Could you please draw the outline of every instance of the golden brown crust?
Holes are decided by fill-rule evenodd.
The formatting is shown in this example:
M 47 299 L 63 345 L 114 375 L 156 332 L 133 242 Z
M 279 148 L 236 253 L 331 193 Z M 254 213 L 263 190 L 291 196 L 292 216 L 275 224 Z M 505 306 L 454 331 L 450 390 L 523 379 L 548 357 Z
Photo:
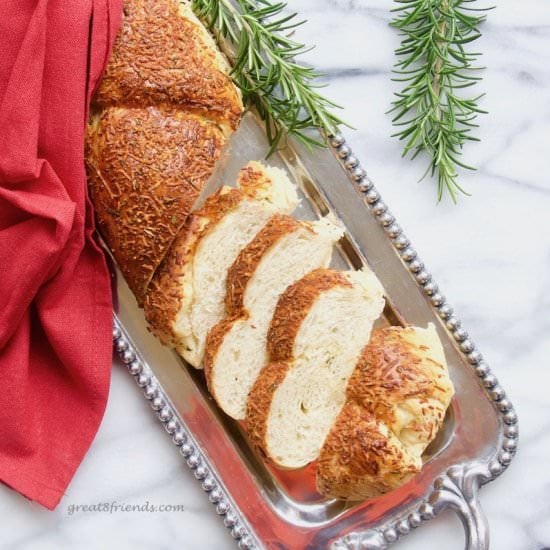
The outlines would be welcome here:
M 385 493 L 404 483 L 420 470 L 421 462 L 410 456 L 394 438 L 388 437 L 374 415 L 356 402 L 350 401 L 344 406 L 326 439 L 317 462 L 316 471 L 317 488 L 320 493 L 329 498 L 341 498 L 353 500 L 361 500 Z
M 235 322 L 246 319 L 247 315 L 246 310 L 237 315 L 225 318 L 210 329 L 207 336 L 205 346 L 205 351 L 203 359 L 203 366 L 207 385 L 212 396 L 216 399 L 216 394 L 214 386 L 212 382 L 213 367 L 216 359 L 217 354 L 226 335 L 231 329 Z
M 202 207 L 193 212 L 192 216 L 207 219 L 209 223 L 203 230 L 205 235 L 210 229 L 230 212 L 236 208 L 241 202 L 247 198 L 245 194 L 242 190 L 235 188 L 230 188 L 225 186 L 207 198 Z
M 295 231 L 299 226 L 308 227 L 288 215 L 275 214 L 255 237 L 240 253 L 228 272 L 227 280 L 226 309 L 228 316 L 237 316 L 241 314 L 245 289 L 250 279 L 253 275 L 258 265 L 262 260 L 265 253 L 282 237 Z
M 257 193 L 258 189 L 262 189 L 269 178 L 267 176 L 264 169 L 263 171 L 260 166 L 255 166 L 255 163 L 250 162 L 242 168 L 239 171 L 238 179 L 240 187 L 250 196 L 255 197 Z
M 422 360 L 401 337 L 402 328 L 388 327 L 373 331 L 370 342 L 365 348 L 350 379 L 347 389 L 348 398 L 356 401 L 387 426 L 391 427 L 397 424 L 397 410 L 400 404 L 409 399 L 417 400 L 418 405 L 414 419 L 406 428 L 417 433 L 417 437 L 428 442 L 434 438 L 443 421 L 447 404 L 438 399 L 444 391 L 438 384 L 438 380 L 421 368 Z M 443 373 L 445 367 L 441 366 Z
M 87 151 L 86 162 L 90 192 L 96 211 L 100 231 L 111 249 L 130 287 L 136 296 L 138 303 L 142 304 L 149 281 L 187 217 L 199 192 L 210 176 L 226 139 L 216 125 L 181 111 L 151 107 L 146 109 L 107 108 L 89 125 L 86 145 Z
M 369 409 L 378 401 L 376 391 L 381 392 L 384 401 L 389 397 L 398 399 L 416 396 L 426 396 L 430 388 L 430 379 L 423 373 L 418 370 L 418 365 L 421 361 L 419 357 L 412 356 L 410 350 L 399 336 L 400 328 L 388 327 L 373 331 L 369 343 L 364 349 L 350 380 L 347 393 L 349 398 L 356 399 Z M 376 413 L 375 409 L 370 412 Z M 385 421 L 389 419 L 384 417 Z
M 337 286 L 352 286 L 351 282 L 340 272 L 325 268 L 318 268 L 288 287 L 280 297 L 270 324 L 267 339 L 267 349 L 269 360 L 273 362 L 291 361 L 293 357 L 293 350 L 296 337 L 302 323 L 320 294 Z
M 273 180 L 266 170 L 265 166 L 256 161 L 250 161 L 245 166 L 240 169 L 238 176 L 238 184 L 240 189 L 248 196 L 252 198 L 256 198 L 261 197 L 263 191 L 273 187 Z
M 195 216 L 190 216 L 173 243 L 168 254 L 164 258 L 151 281 L 148 287 L 143 306 L 149 330 L 159 338 L 163 344 L 173 347 L 177 346 L 177 338 L 174 332 L 173 326 L 180 308 L 181 303 L 184 297 L 184 291 L 180 279 L 189 263 L 195 249 L 197 240 L 201 232 L 202 219 Z
M 190 112 L 200 112 L 222 124 L 227 124 L 235 130 L 242 111 L 241 100 L 229 77 L 219 68 L 215 51 L 204 41 L 203 32 L 197 23 L 180 15 L 177 0 L 124 0 L 121 28 L 115 42 L 108 65 L 95 99 L 96 106 L 116 105 L 139 106 L 169 104 L 183 107 Z
M 174 325 L 184 297 L 184 290 L 181 281 L 201 239 L 211 231 L 222 218 L 237 207 L 246 196 L 241 190 L 227 187 L 223 187 L 209 197 L 201 208 L 189 216 L 187 221 L 181 229 L 165 257 L 159 266 L 148 287 L 144 303 L 144 312 L 151 331 L 166 345 L 177 347 L 178 343 L 178 337 L 174 331 Z
M 290 367 L 289 363 L 283 362 L 272 362 L 263 367 L 250 392 L 247 402 L 246 425 L 247 432 L 252 442 L 262 453 L 268 459 L 266 436 L 268 416 L 269 417 L 271 401 L 275 392 L 279 386 L 284 380 Z

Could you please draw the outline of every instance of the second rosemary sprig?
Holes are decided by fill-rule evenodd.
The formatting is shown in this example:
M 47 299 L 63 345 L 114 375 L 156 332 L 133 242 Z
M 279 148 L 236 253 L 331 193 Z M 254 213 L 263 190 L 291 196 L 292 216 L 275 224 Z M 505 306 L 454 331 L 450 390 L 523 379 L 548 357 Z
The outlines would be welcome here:
M 307 130 L 314 127 L 323 129 L 327 134 L 334 134 L 343 122 L 334 112 L 339 106 L 322 95 L 318 90 L 323 86 L 316 81 L 321 75 L 312 68 L 303 65 L 296 59 L 309 49 L 291 38 L 292 31 L 304 22 L 296 20 L 296 14 L 285 14 L 286 3 L 266 0 L 192 0 L 193 11 L 209 26 L 212 31 L 227 40 L 235 50 L 232 73 L 233 80 L 242 91 L 245 102 L 254 105 L 265 122 L 271 152 L 280 147 L 288 134 L 309 145 L 319 145 L 319 141 L 308 134 Z
M 395 51 L 398 58 L 395 70 L 398 76 L 395 80 L 405 83 L 403 90 L 398 92 L 391 111 L 394 115 L 393 122 L 400 129 L 395 135 L 404 141 L 403 156 L 412 153 L 412 158 L 425 151 L 431 159 L 427 172 L 438 177 L 438 202 L 446 191 L 455 203 L 458 192 L 467 194 L 458 182 L 457 167 L 475 169 L 461 161 L 462 147 L 468 141 L 479 141 L 472 133 L 477 115 L 485 112 L 477 104 L 482 95 L 468 95 L 465 91 L 482 79 L 478 74 L 480 68 L 474 65 L 480 54 L 469 50 L 469 44 L 480 37 L 479 26 L 486 17 L 474 8 L 475 0 L 394 0 L 399 6 L 392 10 L 396 15 L 391 24 L 401 31 L 402 38 L 401 46 Z

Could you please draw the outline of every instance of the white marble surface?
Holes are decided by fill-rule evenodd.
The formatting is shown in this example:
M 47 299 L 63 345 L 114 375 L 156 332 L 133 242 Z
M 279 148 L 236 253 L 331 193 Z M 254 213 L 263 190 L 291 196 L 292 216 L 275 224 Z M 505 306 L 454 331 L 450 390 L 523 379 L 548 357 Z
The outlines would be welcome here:
M 300 33 L 306 42 L 319 45 L 307 58 L 330 75 L 328 94 L 346 106 L 345 115 L 357 129 L 346 134 L 388 203 L 516 405 L 520 418 L 521 438 L 518 456 L 504 476 L 482 490 L 480 499 L 491 524 L 492 549 L 501 550 L 540 550 L 550 546 L 550 337 L 550 137 L 550 7 L 547 0 L 501 0 L 490 14 L 478 47 L 485 52 L 484 105 L 491 113 L 481 119 L 480 144 L 466 148 L 467 159 L 480 167 L 477 172 L 463 175 L 462 182 L 474 195 L 455 206 L 446 202 L 436 207 L 433 182 L 416 183 L 424 166 L 400 158 L 399 144 L 389 136 L 393 132 L 386 112 L 391 98 L 390 68 L 397 39 L 394 31 L 387 26 L 390 0 L 290 0 L 290 5 L 311 21 Z M 233 548 L 233 542 L 125 370 L 114 364 L 111 392 L 105 418 L 94 444 L 56 511 L 49 512 L 0 486 L 0 547 L 26 550 L 119 548 L 168 549 Z M 396 547 L 405 550 L 462 549 L 463 536 L 457 520 L 449 514 L 441 516 L 400 541 Z M 185 504 L 185 512 L 145 513 L 69 513 L 69 505 L 113 502 L 133 504 Z

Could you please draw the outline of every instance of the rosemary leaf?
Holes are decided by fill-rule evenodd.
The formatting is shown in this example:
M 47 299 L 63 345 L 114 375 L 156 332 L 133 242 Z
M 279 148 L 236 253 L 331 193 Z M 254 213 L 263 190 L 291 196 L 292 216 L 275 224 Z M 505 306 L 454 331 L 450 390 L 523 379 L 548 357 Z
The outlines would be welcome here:
M 431 160 L 423 178 L 430 174 L 437 177 L 438 189 L 438 203 L 446 192 L 455 203 L 458 193 L 468 194 L 458 183 L 457 167 L 473 170 L 474 168 L 460 160 L 463 146 L 467 141 L 480 141 L 471 134 L 478 114 L 486 113 L 477 105 L 482 95 L 465 98 L 464 93 L 482 79 L 477 73 L 482 69 L 475 65 L 480 53 L 467 51 L 466 46 L 481 36 L 478 27 L 485 19 L 484 9 L 476 9 L 471 6 L 477 0 L 395 0 L 397 6 L 391 10 L 395 15 L 390 24 L 401 32 L 402 39 L 400 47 L 396 49 L 395 81 L 403 83 L 403 89 L 396 94 L 390 112 L 394 114 L 392 122 L 399 130 L 393 135 L 404 143 L 403 157 L 410 153 L 413 159 L 422 152 L 426 152 Z
M 305 22 L 296 20 L 296 14 L 285 14 L 286 3 L 267 0 L 191 0 L 193 11 L 219 39 L 225 39 L 234 51 L 232 79 L 242 92 L 245 103 L 255 106 L 265 124 L 270 148 L 268 156 L 284 144 L 288 135 L 309 146 L 322 146 L 325 142 L 311 137 L 307 131 L 312 128 L 319 128 L 327 135 L 335 134 L 340 125 L 347 125 L 334 112 L 339 106 L 319 93 L 320 86 L 315 80 L 322 75 L 312 68 L 299 64 L 297 58 L 311 49 L 293 40 L 291 36 L 293 30 Z

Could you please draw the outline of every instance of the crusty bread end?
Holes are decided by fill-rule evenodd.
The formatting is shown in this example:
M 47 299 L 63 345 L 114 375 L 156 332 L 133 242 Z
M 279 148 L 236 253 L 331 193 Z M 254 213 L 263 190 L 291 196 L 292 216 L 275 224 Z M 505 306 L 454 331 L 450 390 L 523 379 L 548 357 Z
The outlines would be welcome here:
M 327 497 L 360 500 L 383 494 L 404 484 L 422 467 L 422 453 L 436 435 L 442 424 L 454 391 L 447 369 L 444 353 L 435 328 L 431 324 L 425 329 L 414 327 L 390 327 L 375 331 L 369 344 L 363 352 L 348 385 L 347 402 L 324 442 L 317 465 L 316 477 L 319 492 Z

